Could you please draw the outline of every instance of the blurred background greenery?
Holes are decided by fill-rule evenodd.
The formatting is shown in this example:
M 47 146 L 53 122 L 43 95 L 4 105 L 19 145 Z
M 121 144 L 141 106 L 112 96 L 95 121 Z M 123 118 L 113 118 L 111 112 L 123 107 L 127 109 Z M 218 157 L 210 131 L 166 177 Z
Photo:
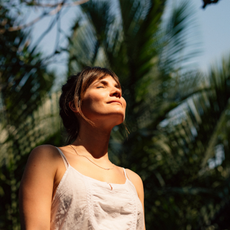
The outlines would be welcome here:
M 230 201 L 229 197 L 230 163 L 229 153 L 230 119 L 230 55 L 225 57 L 215 66 L 211 66 L 208 73 L 204 74 L 189 64 L 191 59 L 198 55 L 200 48 L 195 44 L 188 49 L 188 37 L 194 24 L 193 12 L 188 0 L 174 5 L 167 18 L 162 18 L 167 2 L 163 0 L 121 0 L 99 1 L 93 0 L 80 5 L 66 47 L 55 46 L 53 54 L 45 58 L 35 44 L 29 44 L 31 26 L 24 24 L 16 16 L 23 13 L 23 7 L 43 7 L 44 15 L 53 14 L 57 23 L 60 18 L 59 13 L 66 4 L 75 5 L 75 1 L 63 1 L 60 6 L 54 1 L 22 1 L 15 4 L 10 1 L 0 2 L 0 172 L 0 229 L 20 230 L 18 208 L 18 191 L 21 178 L 29 153 L 35 146 L 46 143 L 60 146 L 65 144 L 65 136 L 58 113 L 58 100 L 60 93 L 60 87 L 52 88 L 57 77 L 46 65 L 55 61 L 55 56 L 63 52 L 68 54 L 67 72 L 64 78 L 81 70 L 86 66 L 101 66 L 110 68 L 119 76 L 123 89 L 123 93 L 128 105 L 126 123 L 130 133 L 127 137 L 123 126 L 115 127 L 112 133 L 109 148 L 110 157 L 113 162 L 136 171 L 143 179 L 145 190 L 145 212 L 147 229 L 230 229 Z M 203 1 L 204 7 L 216 1 Z

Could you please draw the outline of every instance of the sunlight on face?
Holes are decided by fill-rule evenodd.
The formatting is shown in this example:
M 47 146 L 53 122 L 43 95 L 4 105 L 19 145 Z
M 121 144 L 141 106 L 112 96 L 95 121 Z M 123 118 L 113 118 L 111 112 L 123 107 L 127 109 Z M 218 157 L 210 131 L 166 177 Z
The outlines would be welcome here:
M 112 77 L 107 75 L 104 78 L 95 80 L 87 89 L 82 100 L 81 110 L 85 116 L 93 122 L 104 121 L 108 120 L 113 124 L 117 125 L 123 122 L 125 117 L 126 102 L 122 95 L 121 89 L 118 83 Z

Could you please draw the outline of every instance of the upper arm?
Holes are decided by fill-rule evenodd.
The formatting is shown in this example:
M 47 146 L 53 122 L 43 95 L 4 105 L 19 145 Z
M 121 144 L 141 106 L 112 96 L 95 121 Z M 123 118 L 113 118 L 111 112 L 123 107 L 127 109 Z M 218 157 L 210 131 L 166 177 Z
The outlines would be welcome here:
M 140 176 L 131 170 L 127 169 L 127 173 L 129 178 L 134 185 L 136 189 L 138 196 L 141 202 L 143 207 L 143 212 L 144 210 L 144 189 L 142 180 Z
M 56 151 L 54 147 L 50 146 L 39 146 L 32 151 L 29 157 L 23 177 L 21 182 L 19 194 L 20 211 L 21 221 L 23 229 L 29 230 L 32 229 L 36 230 L 41 229 L 50 229 L 50 216 L 52 197 L 54 180 L 57 168 L 55 162 L 58 157 L 55 157 Z

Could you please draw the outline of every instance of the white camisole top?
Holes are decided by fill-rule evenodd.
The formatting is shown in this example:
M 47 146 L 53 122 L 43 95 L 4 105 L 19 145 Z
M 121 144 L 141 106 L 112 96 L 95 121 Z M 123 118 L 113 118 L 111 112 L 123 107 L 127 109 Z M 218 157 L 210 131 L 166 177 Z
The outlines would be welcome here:
M 64 155 L 59 148 L 57 148 L 64 161 L 66 167 L 66 171 L 58 186 L 52 202 L 51 211 L 51 230 L 143 230 L 144 228 L 143 208 L 134 185 L 127 177 L 125 169 L 124 172 L 126 179 L 125 184 L 114 184 L 100 181 L 84 175 L 79 172 L 70 165 Z

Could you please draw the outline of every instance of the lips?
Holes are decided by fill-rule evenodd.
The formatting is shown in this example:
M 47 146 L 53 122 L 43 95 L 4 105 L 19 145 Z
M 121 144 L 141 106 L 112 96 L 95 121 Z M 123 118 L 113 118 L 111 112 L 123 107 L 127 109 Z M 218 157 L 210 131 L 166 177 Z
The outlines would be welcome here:
M 119 103 L 121 105 L 123 104 L 121 102 L 117 100 L 113 100 L 113 101 L 108 102 L 109 104 L 114 103 Z

